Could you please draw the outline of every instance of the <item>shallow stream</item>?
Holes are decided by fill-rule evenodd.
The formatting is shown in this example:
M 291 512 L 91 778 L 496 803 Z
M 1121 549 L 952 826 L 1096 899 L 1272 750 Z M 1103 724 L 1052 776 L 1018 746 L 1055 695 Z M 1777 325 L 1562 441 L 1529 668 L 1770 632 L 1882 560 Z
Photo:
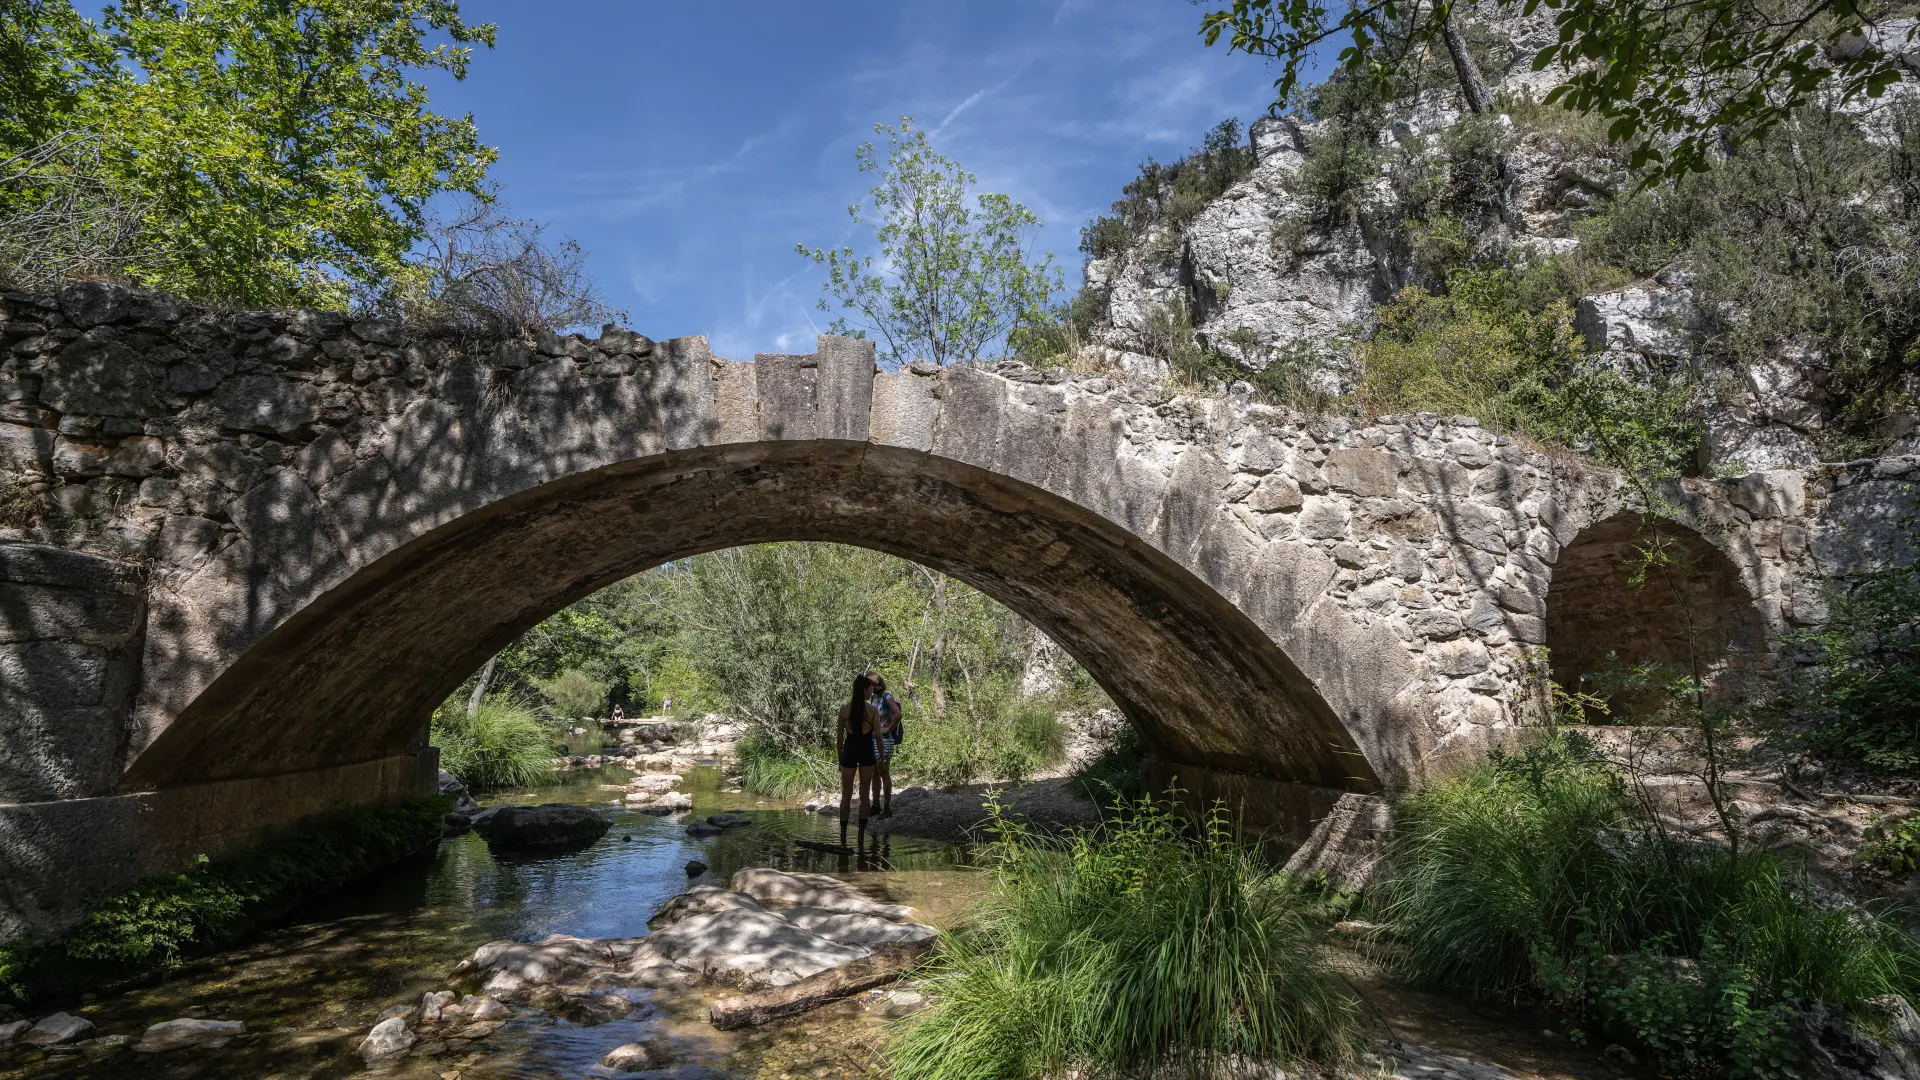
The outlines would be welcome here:
M 839 840 L 837 820 L 724 789 L 718 769 L 699 768 L 683 782 L 697 816 L 738 809 L 755 824 L 707 840 L 689 838 L 682 819 L 664 819 L 612 806 L 630 772 L 605 768 L 564 773 L 551 785 L 482 802 L 570 802 L 608 807 L 614 828 L 585 850 L 553 855 L 496 855 L 475 833 L 445 840 L 415 858 L 311 903 L 245 945 L 199 959 L 160 981 L 65 1007 L 97 1025 L 88 1037 L 139 1036 L 149 1024 L 184 1016 L 246 1022 L 247 1033 L 224 1047 L 145 1056 L 123 1047 L 91 1052 L 0 1051 L 0 1078 L 26 1080 L 80 1077 L 331 1078 L 370 1074 L 353 1051 L 383 1010 L 443 987 L 447 971 L 481 944 L 500 937 L 531 941 L 556 933 L 589 937 L 629 937 L 647 934 L 646 921 L 666 900 L 696 882 L 724 885 L 735 870 L 754 865 L 828 873 L 856 882 L 876 897 L 912 905 L 934 925 L 949 924 L 984 891 L 984 875 L 970 868 L 962 848 L 901 838 L 869 838 L 856 858 L 795 848 L 794 839 Z M 811 1014 L 808 1023 L 778 1025 L 749 1034 L 721 1034 L 705 1023 L 706 1006 L 717 993 L 636 990 L 629 994 L 641 1006 L 632 1019 L 585 1027 L 520 1009 L 503 1029 L 457 1053 L 435 1058 L 408 1058 L 377 1073 L 398 1080 L 478 1080 L 612 1076 L 597 1060 L 622 1043 L 664 1035 L 674 1048 L 677 1069 L 628 1076 L 862 1076 L 875 1070 L 881 1019 L 874 1011 L 847 1003 Z M 695 858 L 710 868 L 690 882 L 684 866 Z

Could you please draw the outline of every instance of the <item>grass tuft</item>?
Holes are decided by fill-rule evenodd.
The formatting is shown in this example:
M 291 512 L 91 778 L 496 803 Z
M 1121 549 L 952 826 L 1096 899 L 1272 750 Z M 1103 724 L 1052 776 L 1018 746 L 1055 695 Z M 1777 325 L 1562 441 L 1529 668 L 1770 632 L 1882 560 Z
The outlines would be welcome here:
M 1227 828 L 1223 812 L 1214 814 L 1195 838 L 1170 811 L 1144 801 L 1127 805 L 1102 833 L 1048 839 L 996 814 L 995 893 L 970 931 L 951 936 L 927 983 L 934 1004 L 910 1022 L 891 1052 L 894 1074 L 902 1080 L 1021 1080 L 1083 1069 L 1089 1075 L 1211 1076 L 1240 1061 L 1340 1065 L 1352 1060 L 1355 1003 L 1322 964 L 1317 926 L 1298 884 L 1271 870 Z
M 529 786 L 550 776 L 554 751 L 549 729 L 529 710 L 501 694 L 486 697 L 475 714 L 469 718 L 462 704 L 450 700 L 433 717 L 431 738 L 440 749 L 441 766 L 474 789 Z
M 1844 1014 L 1865 1016 L 1874 997 L 1920 991 L 1920 950 L 1908 935 L 1870 912 L 1815 892 L 1798 865 L 1776 853 L 1674 836 L 1643 812 L 1631 789 L 1577 737 L 1562 736 L 1517 756 L 1502 756 L 1464 776 L 1413 796 L 1400 807 L 1389 854 L 1383 914 L 1406 945 L 1401 972 L 1414 980 L 1483 995 L 1544 998 L 1566 1011 L 1575 1023 L 1649 1052 L 1665 1075 L 1785 1076 L 1801 1058 L 1791 1030 L 1796 1000 L 1820 1000 Z

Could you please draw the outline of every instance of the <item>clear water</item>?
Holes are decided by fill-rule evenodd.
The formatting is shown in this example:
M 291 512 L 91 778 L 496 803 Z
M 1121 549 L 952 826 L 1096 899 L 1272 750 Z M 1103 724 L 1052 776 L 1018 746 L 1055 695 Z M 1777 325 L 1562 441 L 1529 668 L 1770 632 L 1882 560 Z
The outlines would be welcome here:
M 614 824 L 608 835 L 584 850 L 548 856 L 497 855 L 474 833 L 443 841 L 410 861 L 316 900 L 245 945 L 200 959 L 161 982 L 103 994 L 98 999 L 64 1006 L 97 1025 L 91 1036 L 139 1036 L 149 1024 L 181 1016 L 246 1021 L 247 1034 L 225 1047 L 160 1055 L 0 1050 L 0 1078 L 165 1077 L 333 1078 L 368 1073 L 353 1051 L 383 1009 L 445 986 L 445 972 L 488 939 L 534 940 L 556 933 L 591 937 L 639 937 L 661 903 L 690 885 L 684 866 L 696 858 L 710 867 L 691 883 L 724 884 L 735 870 L 755 865 L 827 873 L 853 881 L 878 898 L 915 906 L 930 923 L 949 924 L 981 893 L 984 876 L 968 867 L 965 850 L 897 837 L 866 839 L 858 855 L 833 855 L 794 847 L 796 838 L 839 842 L 838 820 L 724 789 L 718 769 L 698 768 L 682 786 L 695 800 L 694 816 L 738 809 L 755 824 L 701 841 L 685 835 L 686 819 L 663 819 L 612 806 L 629 772 L 610 768 L 563 773 L 553 785 L 482 802 L 569 802 L 605 806 Z M 660 1036 L 673 1047 L 679 1071 L 644 1075 L 828 1076 L 867 1075 L 875 1066 L 883 1029 L 855 1003 L 837 1006 L 748 1034 L 721 1034 L 704 1023 L 705 1010 L 716 991 L 632 992 L 638 1017 L 585 1028 L 522 1010 L 498 1033 L 455 1054 L 407 1059 L 380 1072 L 383 1077 L 469 1080 L 609 1076 L 597 1060 L 621 1043 Z

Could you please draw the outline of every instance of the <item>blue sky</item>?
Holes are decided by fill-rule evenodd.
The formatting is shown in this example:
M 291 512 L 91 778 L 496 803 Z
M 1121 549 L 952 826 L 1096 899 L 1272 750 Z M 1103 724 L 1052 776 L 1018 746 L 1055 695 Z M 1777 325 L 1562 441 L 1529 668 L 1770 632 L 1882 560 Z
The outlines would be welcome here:
M 1185 0 L 1000 0 L 978 3 L 671 3 L 648 0 L 465 0 L 463 14 L 499 25 L 499 46 L 476 57 L 467 81 L 433 85 L 435 109 L 474 115 L 484 139 L 501 151 L 494 174 L 512 210 L 584 245 L 595 275 L 635 328 L 656 338 L 705 333 L 720 355 L 746 360 L 753 352 L 806 351 L 829 318 L 816 309 L 821 277 L 793 246 L 857 243 L 845 210 L 871 185 L 854 167 L 853 151 L 879 124 L 914 115 L 940 150 L 976 173 L 983 189 L 1010 193 L 1043 218 L 1039 249 L 1056 252 L 1071 288 L 1079 283 L 1078 227 L 1108 206 L 1145 157 L 1176 158 L 1223 117 L 1257 118 L 1270 100 L 1271 74 L 1263 62 L 1204 47 L 1196 32 L 1202 10 Z

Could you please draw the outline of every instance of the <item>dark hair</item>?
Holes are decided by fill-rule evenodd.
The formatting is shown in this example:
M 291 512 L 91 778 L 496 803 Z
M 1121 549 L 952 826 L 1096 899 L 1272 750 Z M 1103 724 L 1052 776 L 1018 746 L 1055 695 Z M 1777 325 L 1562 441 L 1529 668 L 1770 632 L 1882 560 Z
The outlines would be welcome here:
M 863 673 L 853 681 L 851 702 L 848 713 L 848 719 L 851 731 L 857 734 L 863 721 L 868 700 L 872 692 L 872 685 L 867 675 Z

